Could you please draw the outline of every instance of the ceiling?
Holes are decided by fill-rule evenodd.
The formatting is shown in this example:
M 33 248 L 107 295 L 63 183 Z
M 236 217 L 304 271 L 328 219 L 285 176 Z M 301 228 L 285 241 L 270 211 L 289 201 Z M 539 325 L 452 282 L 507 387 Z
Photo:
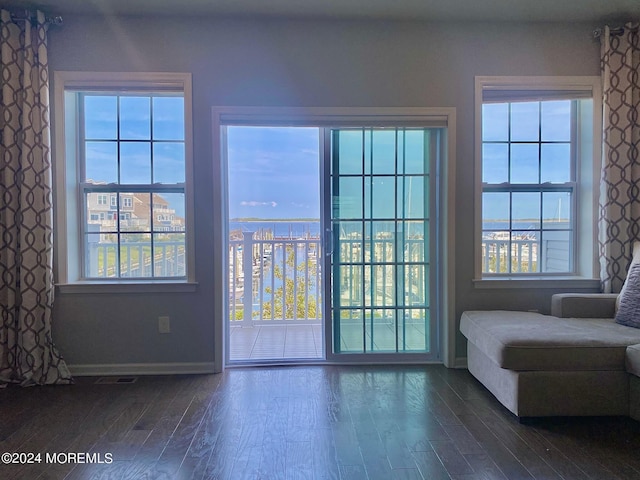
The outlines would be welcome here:
M 37 5 L 52 15 L 77 14 L 124 15 L 255 16 L 337 19 L 375 19 L 447 21 L 481 21 L 576 22 L 611 23 L 640 18 L 640 0 L 0 0 L 0 4 L 7 4 L 16 6 Z

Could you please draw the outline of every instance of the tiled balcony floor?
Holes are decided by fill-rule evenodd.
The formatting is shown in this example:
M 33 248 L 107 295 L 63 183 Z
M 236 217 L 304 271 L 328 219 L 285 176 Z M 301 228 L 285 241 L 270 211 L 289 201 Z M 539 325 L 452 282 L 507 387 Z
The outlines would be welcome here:
M 286 359 L 291 360 L 322 359 L 322 327 L 319 323 L 309 325 L 291 325 L 240 327 L 230 327 L 230 361 L 247 360 L 271 360 Z
M 322 348 L 323 341 L 321 324 L 312 324 L 308 325 L 264 325 L 249 327 L 231 326 L 230 331 L 230 361 L 259 360 L 296 360 L 323 359 Z M 373 350 L 382 352 L 395 351 L 395 326 L 390 324 L 379 324 L 374 327 L 372 343 L 371 338 L 372 333 L 370 329 L 366 329 L 366 338 L 368 347 L 373 343 Z M 363 341 L 363 328 L 361 324 L 341 325 L 341 348 L 343 352 L 361 352 Z M 405 325 L 405 338 L 406 348 L 411 351 L 423 351 L 428 343 L 423 324 L 414 323 Z

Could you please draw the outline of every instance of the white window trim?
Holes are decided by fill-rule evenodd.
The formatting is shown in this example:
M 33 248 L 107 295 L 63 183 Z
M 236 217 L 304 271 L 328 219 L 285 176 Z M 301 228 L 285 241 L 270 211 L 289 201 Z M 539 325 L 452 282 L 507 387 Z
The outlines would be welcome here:
M 214 232 L 213 242 L 214 246 L 213 260 L 215 265 L 226 265 L 225 245 L 228 234 L 225 220 L 228 210 L 226 175 L 223 159 L 224 141 L 221 129 L 230 123 L 256 125 L 263 121 L 267 125 L 311 125 L 315 126 L 332 124 L 339 125 L 351 124 L 359 126 L 377 124 L 389 125 L 398 122 L 408 126 L 413 120 L 420 126 L 432 124 L 439 126 L 447 125 L 446 147 L 446 161 L 441 173 L 440 184 L 444 190 L 439 197 L 444 226 L 440 233 L 441 250 L 444 260 L 441 275 L 442 281 L 440 299 L 441 329 L 440 334 L 440 358 L 447 367 L 455 367 L 458 363 L 456 355 L 455 276 L 455 192 L 456 152 L 456 107 L 431 108 L 413 107 L 396 108 L 392 107 L 248 107 L 213 107 L 212 112 L 213 170 L 214 182 L 214 198 L 213 223 L 221 227 Z M 214 359 L 214 372 L 221 372 L 224 367 L 225 349 L 224 320 L 227 315 L 227 302 L 223 288 L 214 291 L 215 318 L 214 331 L 215 340 Z M 224 268 L 216 268 L 213 282 L 222 286 L 226 280 Z
M 193 133 L 192 110 L 192 78 L 190 73 L 156 72 L 89 72 L 55 71 L 54 75 L 53 112 L 54 163 L 56 251 L 54 273 L 59 293 L 130 293 L 195 291 L 197 285 L 195 275 L 195 231 L 193 189 Z M 72 89 L 111 89 L 118 90 L 124 88 L 174 88 L 183 92 L 185 113 L 185 208 L 187 263 L 187 278 L 173 280 L 144 278 L 132 279 L 82 280 L 80 258 L 76 253 L 80 247 L 79 230 L 80 226 L 78 220 L 81 216 L 78 197 L 79 185 L 75 154 L 67 151 L 67 130 L 72 119 L 65 116 L 65 90 Z M 76 144 L 76 139 L 72 138 L 70 143 Z
M 601 78 L 596 76 L 475 76 L 475 135 L 474 148 L 475 174 L 474 217 L 475 222 L 474 235 L 474 287 L 479 288 L 567 288 L 597 288 L 600 284 L 599 280 L 597 250 L 597 222 L 592 219 L 597 218 L 601 159 L 602 129 L 602 97 Z M 481 255 L 482 247 L 482 117 L 483 94 L 484 89 L 522 90 L 583 91 L 591 92 L 593 101 L 592 143 L 579 138 L 578 143 L 581 147 L 592 150 L 592 162 L 588 164 L 578 162 L 576 174 L 577 192 L 581 200 L 576 213 L 576 251 L 576 273 L 572 275 L 530 274 L 483 276 Z

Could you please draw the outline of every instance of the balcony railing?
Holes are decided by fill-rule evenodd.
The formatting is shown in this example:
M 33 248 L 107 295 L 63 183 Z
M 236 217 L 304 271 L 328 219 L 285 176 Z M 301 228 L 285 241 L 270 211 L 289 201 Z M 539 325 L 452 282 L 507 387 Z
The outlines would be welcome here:
M 322 319 L 322 278 L 320 266 L 320 238 L 291 239 L 275 238 L 262 238 L 253 232 L 243 232 L 241 239 L 237 236 L 228 242 L 229 319 L 232 325 L 240 326 L 320 323 Z M 484 239 L 482 245 L 483 272 L 504 273 L 569 272 L 569 241 L 556 239 L 542 241 L 527 239 L 512 240 Z M 365 279 L 369 289 L 364 293 L 351 286 L 359 269 L 347 273 L 349 288 L 341 289 L 341 305 L 356 305 L 356 298 L 364 297 L 368 304 L 378 305 L 381 312 L 393 303 L 386 297 L 395 298 L 395 283 L 385 281 L 388 265 L 384 265 L 376 275 L 375 289 L 371 290 L 372 278 Z M 426 303 L 426 290 L 418 288 L 425 284 L 423 267 L 413 265 L 404 269 L 405 307 L 409 306 L 419 313 Z M 416 261 L 423 259 L 424 240 L 406 240 L 404 256 Z M 395 258 L 394 240 L 377 239 L 375 257 L 379 259 Z M 352 241 L 342 239 L 340 255 L 346 259 L 360 258 L 360 239 Z
M 540 272 L 551 273 L 565 273 L 570 271 L 570 241 L 561 239 L 538 240 L 520 239 L 513 240 L 503 239 L 486 239 L 482 240 L 482 271 L 486 273 L 536 273 Z
M 322 318 L 322 283 L 321 270 L 319 266 L 320 238 L 292 239 L 270 239 L 254 238 L 254 232 L 243 232 L 243 238 L 229 241 L 228 263 L 229 269 L 229 317 L 232 325 L 250 326 L 257 324 L 305 324 L 320 323 Z
M 118 277 L 127 278 L 150 277 L 184 277 L 186 273 L 185 262 L 185 243 L 180 241 L 154 241 L 153 245 L 149 242 L 95 242 L 89 242 L 87 246 L 88 252 L 87 277 L 92 278 L 113 278 Z M 151 254 L 152 248 L 154 252 L 153 259 Z M 120 270 L 118 275 L 118 258 Z M 118 257 L 118 247 L 120 252 Z

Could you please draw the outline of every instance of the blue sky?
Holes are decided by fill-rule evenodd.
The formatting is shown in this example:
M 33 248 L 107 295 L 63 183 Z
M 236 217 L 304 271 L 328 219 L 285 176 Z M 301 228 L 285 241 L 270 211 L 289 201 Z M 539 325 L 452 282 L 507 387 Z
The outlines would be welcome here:
M 233 127 L 227 127 L 229 187 L 229 218 L 320 218 L 319 128 L 281 127 Z M 366 184 L 364 192 L 361 177 L 340 177 L 340 218 L 360 218 L 364 207 L 366 217 L 394 218 L 396 206 L 394 199 L 397 192 L 406 196 L 397 203 L 404 205 L 406 218 L 423 218 L 425 214 L 423 178 L 417 177 L 396 180 L 401 183 L 396 186 L 395 163 L 387 160 L 396 158 L 396 148 L 401 151 L 404 162 L 401 167 L 406 174 L 424 174 L 424 133 L 421 129 L 410 130 L 397 138 L 395 129 L 375 130 L 372 136 L 367 135 L 363 153 L 363 137 L 362 130 L 340 130 L 339 157 L 341 174 L 362 174 L 362 158 L 372 158 L 371 164 L 365 163 L 365 172 L 383 176 L 374 177 L 371 184 Z M 363 201 L 373 195 L 372 203 Z
M 276 219 L 281 218 L 319 218 L 320 211 L 319 162 L 319 132 L 318 128 L 284 127 L 227 127 L 229 195 L 229 218 L 252 217 Z

